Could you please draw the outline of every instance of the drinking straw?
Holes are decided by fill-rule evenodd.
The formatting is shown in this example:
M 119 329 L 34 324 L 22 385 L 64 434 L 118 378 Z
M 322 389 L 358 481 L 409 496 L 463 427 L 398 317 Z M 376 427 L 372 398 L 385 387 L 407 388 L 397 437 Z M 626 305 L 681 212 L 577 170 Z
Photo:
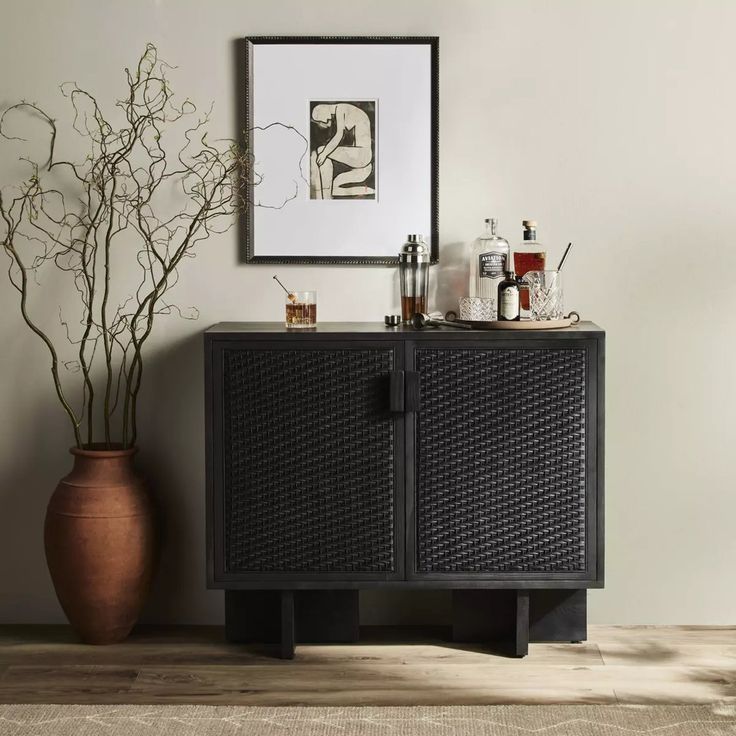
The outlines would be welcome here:
M 572 242 L 569 242 L 567 247 L 562 257 L 557 270 L 559 271 L 561 270 L 570 251 L 572 246 Z

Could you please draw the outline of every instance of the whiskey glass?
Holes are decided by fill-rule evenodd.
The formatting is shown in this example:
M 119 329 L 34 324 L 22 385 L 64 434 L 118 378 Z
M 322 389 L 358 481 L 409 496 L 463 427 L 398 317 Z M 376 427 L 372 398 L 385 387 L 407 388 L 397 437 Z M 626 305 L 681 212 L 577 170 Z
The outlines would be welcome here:
M 459 306 L 459 318 L 464 321 L 469 321 L 490 322 L 496 320 L 496 299 L 492 298 L 478 297 L 461 297 L 458 302 Z
M 562 273 L 557 270 L 545 270 L 543 271 L 529 271 L 523 276 L 523 280 L 529 287 L 530 318 L 533 321 L 562 320 L 564 315 L 563 302 Z
M 285 307 L 286 311 L 285 322 L 286 328 L 293 329 L 303 329 L 314 328 L 317 323 L 317 296 L 316 291 L 295 291 L 287 293 Z

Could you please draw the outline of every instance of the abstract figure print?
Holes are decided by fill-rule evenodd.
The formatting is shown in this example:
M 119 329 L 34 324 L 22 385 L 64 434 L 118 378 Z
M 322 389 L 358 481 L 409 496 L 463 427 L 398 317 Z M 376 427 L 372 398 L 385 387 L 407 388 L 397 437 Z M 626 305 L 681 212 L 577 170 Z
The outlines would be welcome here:
M 357 200 L 375 200 L 377 196 L 376 153 L 376 100 L 362 100 L 358 101 L 309 101 L 310 126 L 310 199 Z

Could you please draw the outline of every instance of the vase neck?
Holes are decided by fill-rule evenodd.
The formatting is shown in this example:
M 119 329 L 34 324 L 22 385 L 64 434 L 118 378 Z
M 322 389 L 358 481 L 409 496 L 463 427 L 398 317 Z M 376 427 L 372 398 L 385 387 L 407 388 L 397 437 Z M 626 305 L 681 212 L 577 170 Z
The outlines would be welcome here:
M 71 451 L 74 456 L 74 463 L 72 471 L 66 479 L 76 485 L 87 485 L 96 487 L 126 483 L 135 475 L 133 460 L 135 449 L 129 450 L 79 450 L 75 448 Z

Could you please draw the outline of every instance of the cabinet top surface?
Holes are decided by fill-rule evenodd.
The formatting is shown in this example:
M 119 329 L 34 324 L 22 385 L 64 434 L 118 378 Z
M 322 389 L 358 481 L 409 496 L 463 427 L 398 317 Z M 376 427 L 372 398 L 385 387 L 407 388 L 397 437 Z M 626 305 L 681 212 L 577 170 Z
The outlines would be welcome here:
M 601 337 L 604 333 L 603 329 L 589 321 L 582 321 L 576 325 L 566 328 L 545 330 L 467 330 L 449 327 L 435 327 L 418 330 L 411 327 L 388 328 L 379 322 L 321 322 L 315 328 L 305 329 L 287 329 L 282 322 L 223 322 L 213 325 L 205 331 L 208 335 L 219 337 L 274 336 L 278 335 L 301 339 L 314 339 L 324 335 L 349 337 L 358 336 L 415 340 L 437 337 L 456 339 L 501 339 L 505 340 L 531 338 L 567 339 L 574 337 Z

